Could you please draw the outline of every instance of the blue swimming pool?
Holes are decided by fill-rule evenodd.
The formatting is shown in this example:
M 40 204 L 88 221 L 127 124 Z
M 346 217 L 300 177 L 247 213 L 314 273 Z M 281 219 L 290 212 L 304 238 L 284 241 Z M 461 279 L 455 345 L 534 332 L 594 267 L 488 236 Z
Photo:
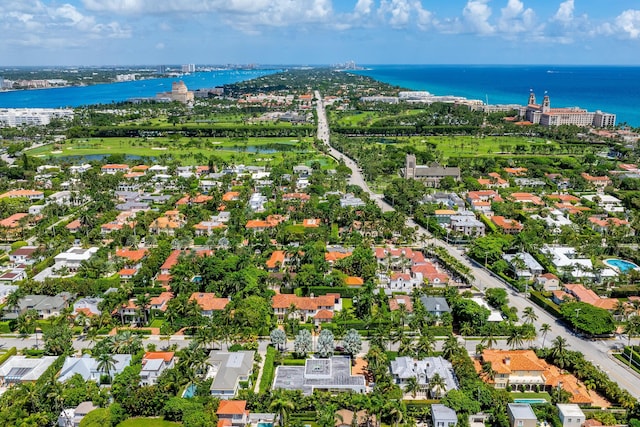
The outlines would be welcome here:
M 542 398 L 517 398 L 513 400 L 516 403 L 540 404 L 545 403 L 548 401 L 546 399 Z
M 635 263 L 629 261 L 618 259 L 608 259 L 603 261 L 604 263 L 622 273 L 625 273 L 630 270 L 635 269 L 640 269 Z
M 182 396 L 184 398 L 190 398 L 194 397 L 196 393 L 196 389 L 197 389 L 195 384 L 190 384 L 185 390 Z
M 269 422 L 259 422 L 257 425 L 257 427 L 273 427 L 273 424 Z

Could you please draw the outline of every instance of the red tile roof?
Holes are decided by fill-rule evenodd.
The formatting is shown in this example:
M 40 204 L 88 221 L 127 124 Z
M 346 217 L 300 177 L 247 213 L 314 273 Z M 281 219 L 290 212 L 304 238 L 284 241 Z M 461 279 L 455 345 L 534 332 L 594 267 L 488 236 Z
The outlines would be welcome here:
M 190 296 L 189 301 L 196 301 L 202 310 L 206 311 L 217 310 L 223 310 L 229 304 L 230 300 L 227 298 L 222 298 L 216 297 L 214 293 L 203 293 L 195 292 Z
M 246 408 L 246 401 L 242 400 L 243 401 L 227 400 L 221 400 L 219 404 L 218 409 L 216 413 L 218 415 L 241 415 L 245 414 Z
M 167 363 L 171 361 L 174 357 L 175 353 L 173 352 L 146 352 L 143 358 L 148 360 L 155 359 L 161 359 L 165 361 Z

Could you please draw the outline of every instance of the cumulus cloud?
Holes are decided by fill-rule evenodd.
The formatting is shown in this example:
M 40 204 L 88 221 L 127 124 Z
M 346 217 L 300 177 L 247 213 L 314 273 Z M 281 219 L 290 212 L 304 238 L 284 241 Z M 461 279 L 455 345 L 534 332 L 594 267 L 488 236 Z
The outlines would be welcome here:
M 535 20 L 535 12 L 530 8 L 525 8 L 524 3 L 520 0 L 508 0 L 506 7 L 502 8 L 500 17 L 497 24 L 497 27 L 500 32 L 507 34 L 515 34 L 530 31 L 534 29 L 536 25 Z
M 373 0 L 358 0 L 354 8 L 354 13 L 359 16 L 369 15 L 371 12 L 374 5 L 374 4 Z
M 634 10 L 630 9 L 624 11 L 614 19 L 613 31 L 620 33 L 629 38 L 634 40 L 640 38 L 640 10 Z
M 488 4 L 489 0 L 469 0 L 464 9 L 463 10 L 463 16 L 466 29 L 472 32 L 476 32 L 482 34 L 490 34 L 494 32 L 495 28 L 489 21 L 492 11 Z
M 560 4 L 559 8 L 554 16 L 553 20 L 565 23 L 570 23 L 573 21 L 574 17 L 575 4 L 574 0 L 566 0 Z

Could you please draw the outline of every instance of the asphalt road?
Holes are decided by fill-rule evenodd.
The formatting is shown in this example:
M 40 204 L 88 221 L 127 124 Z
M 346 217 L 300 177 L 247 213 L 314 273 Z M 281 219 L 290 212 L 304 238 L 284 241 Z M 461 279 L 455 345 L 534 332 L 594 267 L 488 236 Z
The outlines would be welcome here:
M 538 331 L 543 323 L 551 325 L 552 329 L 545 338 L 545 345 L 548 346 L 558 336 L 564 337 L 569 345 L 569 349 L 583 353 L 586 359 L 607 373 L 609 377 L 631 393 L 636 398 L 640 398 L 640 376 L 634 371 L 627 368 L 611 356 L 611 350 L 614 345 L 623 344 L 627 342 L 626 338 L 621 337 L 611 340 L 585 340 L 573 334 L 563 326 L 556 323 L 556 319 L 541 309 L 507 284 L 493 276 L 489 271 L 472 263 L 461 250 L 455 247 L 435 238 L 422 227 L 415 223 L 412 219 L 407 219 L 407 225 L 415 229 L 417 234 L 427 238 L 429 243 L 443 248 L 464 265 L 470 268 L 475 279 L 475 286 L 481 290 L 497 287 L 506 289 L 509 294 L 509 304 L 518 308 L 518 313 L 522 313 L 526 307 L 532 307 L 538 318 L 534 323 Z M 360 169 L 355 161 L 345 156 L 330 146 L 330 131 L 320 94 L 316 90 L 315 95 L 318 100 L 317 112 L 318 120 L 318 138 L 328 145 L 332 156 L 337 159 L 343 159 L 352 172 L 349 182 L 362 188 L 376 201 L 383 211 L 390 211 L 394 208 L 384 201 L 380 195 L 373 192 L 366 183 Z M 477 341 L 468 341 L 468 350 L 474 351 Z M 539 337 L 533 345 L 542 346 L 542 337 Z

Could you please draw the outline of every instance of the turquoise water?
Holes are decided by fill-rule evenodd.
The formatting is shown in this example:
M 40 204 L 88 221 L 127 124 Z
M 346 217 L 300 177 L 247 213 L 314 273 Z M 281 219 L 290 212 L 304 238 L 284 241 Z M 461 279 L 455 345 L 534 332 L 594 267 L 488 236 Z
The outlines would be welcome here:
M 636 264 L 629 261 L 627 261 L 619 259 L 608 259 L 603 262 L 607 265 L 617 268 L 620 272 L 624 273 L 630 270 L 639 268 Z
M 515 403 L 521 403 L 538 404 L 542 404 L 547 402 L 546 399 L 538 398 L 519 398 L 514 400 Z
M 484 101 L 488 100 L 490 104 L 526 104 L 530 89 L 533 89 L 539 101 L 548 90 L 552 107 L 566 107 L 579 106 L 591 111 L 600 110 L 617 114 L 617 123 L 626 122 L 633 126 L 640 126 L 640 111 L 637 107 L 637 101 L 640 97 L 640 67 L 590 66 L 517 65 L 511 66 L 481 65 L 373 65 L 355 73 L 366 75 L 380 81 L 414 90 L 425 90 L 437 95 L 455 95 Z
M 185 390 L 182 397 L 185 398 L 191 398 L 195 396 L 197 388 L 196 388 L 195 384 L 190 384 Z
M 170 91 L 173 82 L 180 80 L 184 81 L 189 90 L 208 88 L 248 80 L 274 73 L 280 70 L 220 70 L 208 72 L 199 72 L 175 78 L 161 78 L 126 82 L 102 84 L 80 87 L 70 87 L 47 89 L 0 92 L 0 108 L 45 108 L 74 107 L 93 104 L 106 104 L 125 101 L 131 98 L 148 97 L 154 97 L 157 93 Z
M 259 422 L 257 425 L 257 427 L 273 427 L 273 424 L 268 422 Z

